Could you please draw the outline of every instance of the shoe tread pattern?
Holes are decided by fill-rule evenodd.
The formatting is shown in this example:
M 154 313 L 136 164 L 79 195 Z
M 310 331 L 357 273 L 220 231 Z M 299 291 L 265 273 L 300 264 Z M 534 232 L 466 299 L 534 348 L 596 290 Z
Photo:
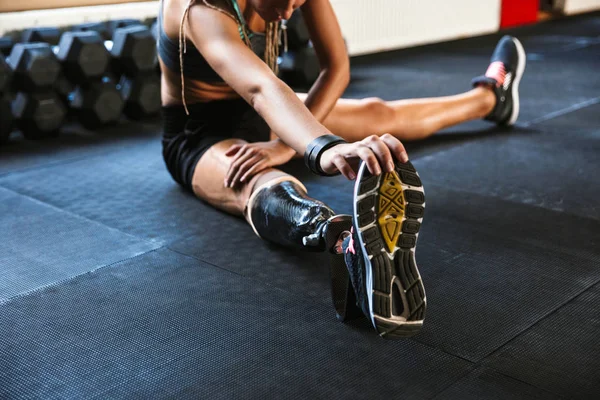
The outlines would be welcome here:
M 420 331 L 426 308 L 425 291 L 415 262 L 414 251 L 424 212 L 425 198 L 422 188 L 422 182 L 411 163 L 398 164 L 395 171 L 372 177 L 365 169 L 358 191 L 359 195 L 368 194 L 357 203 L 357 219 L 361 236 L 367 253 L 370 257 L 373 287 L 373 303 L 372 307 L 378 332 L 385 338 L 396 338 L 412 336 Z M 395 296 L 402 296 L 402 314 L 409 323 L 385 320 L 394 317 L 393 313 Z M 393 281 L 398 282 L 404 292 L 403 296 L 393 288 Z M 387 253 L 394 255 L 391 260 Z

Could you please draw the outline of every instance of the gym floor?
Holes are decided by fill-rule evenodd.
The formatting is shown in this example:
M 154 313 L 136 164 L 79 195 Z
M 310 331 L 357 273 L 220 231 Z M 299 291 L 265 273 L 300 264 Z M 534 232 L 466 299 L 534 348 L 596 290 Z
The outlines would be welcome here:
M 460 399 L 600 399 L 600 14 L 590 14 L 509 31 L 521 38 L 528 54 L 528 67 L 522 83 L 522 115 L 515 129 L 498 129 L 483 121 L 469 123 L 407 147 L 427 190 L 427 208 L 416 256 L 428 292 L 428 313 L 422 333 L 411 339 L 391 342 L 378 337 L 363 319 L 345 325 L 335 319 L 329 291 L 327 260 L 323 254 L 293 253 L 260 241 L 244 221 L 214 210 L 183 191 L 170 179 L 161 159 L 160 122 L 130 123 L 92 134 L 66 128 L 59 140 L 44 142 L 18 141 L 0 149 L 0 399 L 36 398 L 85 399 L 137 398 Z M 346 96 L 392 99 L 454 94 L 469 88 L 470 79 L 484 71 L 499 34 L 353 59 L 353 79 Z M 350 210 L 352 184 L 344 179 L 312 177 L 298 161 L 286 168 L 307 183 L 309 193 L 342 213 Z

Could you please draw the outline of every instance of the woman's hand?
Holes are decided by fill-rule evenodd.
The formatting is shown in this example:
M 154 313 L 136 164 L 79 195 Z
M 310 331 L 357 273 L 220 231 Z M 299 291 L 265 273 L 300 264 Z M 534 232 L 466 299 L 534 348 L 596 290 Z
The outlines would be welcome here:
M 247 182 L 257 173 L 267 168 L 284 164 L 290 160 L 297 152 L 278 139 L 267 142 L 248 143 L 243 145 L 237 144 L 230 147 L 225 155 L 233 158 L 224 182 L 225 187 L 234 187 L 239 183 Z
M 339 171 L 347 178 L 351 180 L 355 179 L 360 161 L 363 160 L 366 164 L 369 171 L 374 175 L 379 175 L 382 171 L 391 172 L 394 168 L 394 157 L 404 163 L 408 161 L 408 156 L 404 147 L 398 139 L 388 133 L 380 137 L 373 135 L 366 138 L 359 142 L 337 145 L 325 151 L 322 155 L 320 161 L 321 168 L 327 173 L 333 174 Z

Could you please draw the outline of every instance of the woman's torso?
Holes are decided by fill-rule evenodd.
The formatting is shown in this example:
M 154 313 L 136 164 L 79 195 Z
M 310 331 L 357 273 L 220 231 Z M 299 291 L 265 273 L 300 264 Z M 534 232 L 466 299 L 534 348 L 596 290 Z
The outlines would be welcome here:
M 159 49 L 162 74 L 162 101 L 165 106 L 182 104 L 181 77 L 179 66 L 179 30 L 182 16 L 190 0 L 162 0 L 162 9 L 159 21 L 162 22 L 162 30 L 159 25 Z M 240 96 L 223 81 L 210 67 L 188 40 L 186 54 L 182 57 L 184 62 L 186 102 L 190 104 L 215 100 L 234 99 Z M 261 58 L 264 51 L 264 38 L 260 32 L 265 32 L 265 21 L 246 6 L 246 0 L 236 0 L 246 24 L 247 29 L 252 33 L 251 40 L 254 50 Z M 202 4 L 204 0 L 196 0 L 196 4 Z M 212 0 L 210 4 L 219 5 L 219 3 Z M 236 10 L 226 9 L 230 14 Z M 229 2 L 219 1 L 225 4 Z

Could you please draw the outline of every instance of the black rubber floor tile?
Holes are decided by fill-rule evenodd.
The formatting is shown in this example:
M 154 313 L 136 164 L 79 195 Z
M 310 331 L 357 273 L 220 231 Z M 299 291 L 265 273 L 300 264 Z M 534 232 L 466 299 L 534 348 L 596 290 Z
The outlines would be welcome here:
M 522 223 L 511 218 L 527 213 L 517 209 L 522 206 L 468 194 L 426 185 L 427 203 L 424 223 L 421 229 L 416 257 L 426 289 L 428 306 L 424 329 L 415 339 L 472 361 L 480 360 L 586 289 L 600 281 L 600 254 L 597 249 L 597 225 L 581 225 L 582 233 L 573 232 L 573 249 L 564 250 L 568 245 L 553 245 L 561 230 L 568 233 L 567 222 L 556 222 L 558 232 L 549 232 L 543 236 L 543 230 L 552 219 L 559 221 L 562 214 L 548 211 L 534 212 Z M 526 239 L 530 235 L 539 235 L 538 239 Z M 586 234 L 595 234 L 596 238 L 585 238 Z M 536 228 L 526 228 L 535 223 L 541 224 Z M 578 219 L 567 216 L 574 225 Z M 583 239 L 582 244 L 576 244 L 577 239 Z
M 547 117 L 551 118 L 532 125 L 531 128 L 553 133 L 561 136 L 565 142 L 577 141 L 581 137 L 589 136 L 597 140 L 600 136 L 600 97 L 596 102 L 592 104 L 552 118 L 553 113 Z
M 161 129 L 159 120 L 154 122 L 134 123 L 125 123 L 93 132 L 86 131 L 72 125 L 65 125 L 59 137 L 41 141 L 27 141 L 15 133 L 8 144 L 0 146 L 0 176 L 17 171 L 33 169 L 55 164 L 66 163 L 76 160 L 85 159 L 98 154 L 109 154 L 146 142 L 150 139 L 160 140 Z
M 47 290 L 42 290 L 0 306 L 0 398 L 86 399 L 127 398 L 354 398 L 362 399 L 387 398 L 419 399 L 431 397 L 468 372 L 469 363 L 413 341 L 387 341 L 378 337 L 372 330 L 340 323 L 331 315 L 330 307 L 249 280 L 165 249 L 161 249 L 73 279 Z
M 600 209 L 598 203 L 600 188 L 597 184 L 597 173 L 600 169 L 600 140 L 587 140 L 584 146 L 573 137 L 558 141 L 555 135 L 552 140 L 545 140 L 544 132 L 534 132 L 529 135 L 520 133 L 515 130 L 515 134 L 489 137 L 420 159 L 419 171 L 426 187 L 428 182 L 463 191 L 495 197 L 523 204 L 531 205 L 600 220 Z
M 521 204 L 492 197 L 484 196 L 451 189 L 438 185 L 431 184 L 426 186 L 427 201 L 426 222 L 435 225 L 437 220 L 441 219 L 458 221 L 462 224 L 469 225 L 474 232 L 485 232 L 532 246 L 532 253 L 537 247 L 595 261 L 600 259 L 600 221 L 538 207 Z M 415 165 L 419 166 L 420 162 L 416 161 Z
M 160 243 L 167 243 L 199 231 L 212 230 L 219 226 L 226 215 L 216 211 L 179 187 L 173 180 L 166 169 L 162 158 L 160 139 L 149 139 L 147 143 L 121 151 L 60 165 L 49 166 L 43 169 L 10 174 L 0 179 L 0 185 L 63 209 L 139 237 L 155 240 Z
M 555 312 L 513 340 L 486 360 L 485 364 L 509 376 L 571 399 L 595 399 L 600 397 L 600 321 L 598 310 L 600 306 L 600 285 L 597 285 Z
M 438 395 L 433 398 L 436 400 L 479 400 L 483 399 L 488 400 L 552 400 L 557 400 L 562 398 L 523 382 L 505 376 L 493 370 L 483 367 L 479 367 Z
M 0 304 L 16 296 L 128 258 L 133 257 L 158 247 L 157 244 L 128 235 L 100 224 L 65 212 L 5 189 L 0 190 Z
M 296 293 L 303 298 L 307 297 L 318 299 L 326 304 L 330 304 L 329 268 L 328 257 L 323 253 L 313 253 L 290 250 L 273 245 L 257 237 L 247 223 L 243 220 L 231 217 L 219 227 L 209 230 L 204 230 L 191 236 L 184 240 L 175 242 L 169 245 L 171 249 L 192 256 L 243 276 Z

